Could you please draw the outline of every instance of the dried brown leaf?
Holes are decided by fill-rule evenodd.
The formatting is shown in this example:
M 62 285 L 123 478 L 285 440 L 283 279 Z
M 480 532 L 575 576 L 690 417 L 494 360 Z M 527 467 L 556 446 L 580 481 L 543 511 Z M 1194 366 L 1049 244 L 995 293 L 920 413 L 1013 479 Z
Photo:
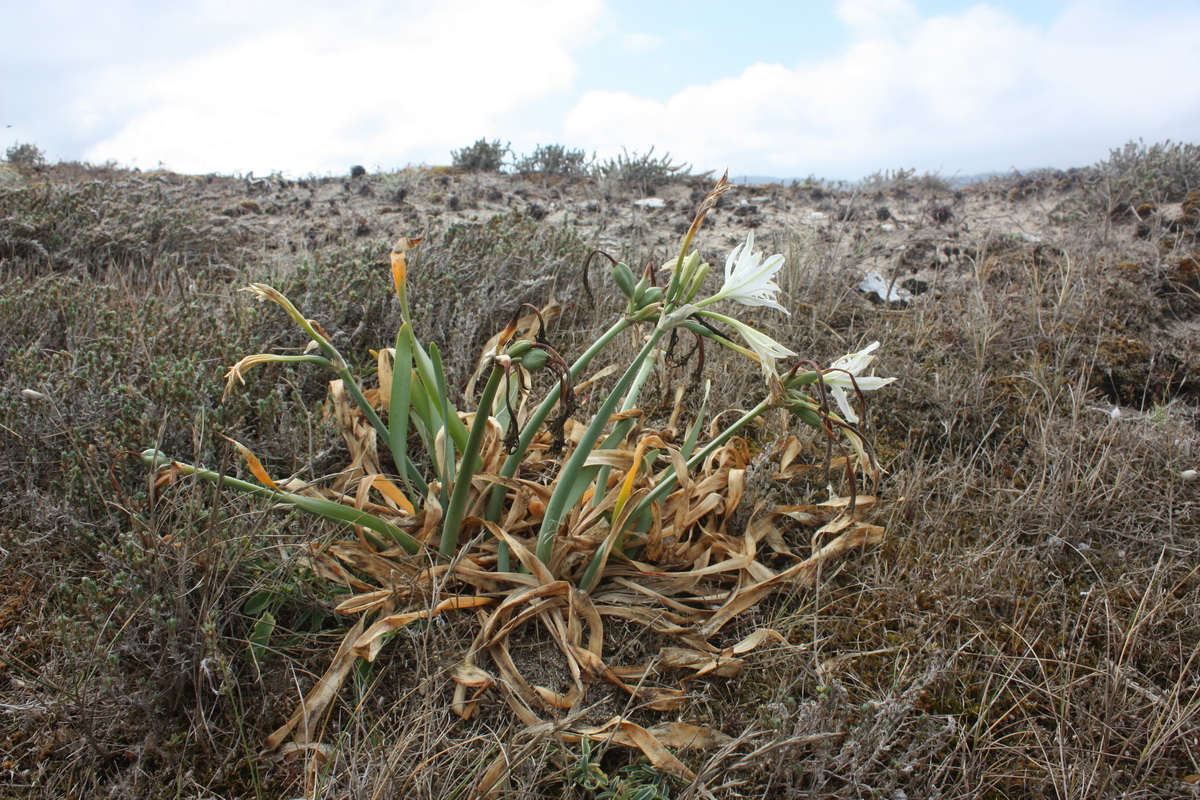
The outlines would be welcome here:
M 246 446 L 235 440 L 222 434 L 222 438 L 224 438 L 232 444 L 238 451 L 246 462 L 249 469 L 254 476 L 259 482 L 272 489 L 279 490 L 278 486 L 270 477 L 259 460 Z
M 267 737 L 264 743 L 264 753 L 275 752 L 288 737 L 292 737 L 295 744 L 302 745 L 311 742 L 315 734 L 317 723 L 332 701 L 352 669 L 356 659 L 352 649 L 354 643 L 361 634 L 367 618 L 363 617 L 353 626 L 343 639 L 327 671 L 303 700 L 288 722 Z
M 884 531 L 883 527 L 859 523 L 843 533 L 808 558 L 769 579 L 750 586 L 743 587 L 732 593 L 729 599 L 700 629 L 699 633 L 707 639 L 721 629 L 727 622 L 771 593 L 781 585 L 790 582 L 797 582 L 809 586 L 814 581 L 819 567 L 826 561 L 851 549 L 876 544 L 882 541 Z
M 487 597 L 454 596 L 443 599 L 435 607 L 389 615 L 377 621 L 355 640 L 352 647 L 354 654 L 372 662 L 378 651 L 371 647 L 386 634 L 405 626 L 416 620 L 431 618 L 447 610 L 462 610 L 496 604 L 496 599 Z

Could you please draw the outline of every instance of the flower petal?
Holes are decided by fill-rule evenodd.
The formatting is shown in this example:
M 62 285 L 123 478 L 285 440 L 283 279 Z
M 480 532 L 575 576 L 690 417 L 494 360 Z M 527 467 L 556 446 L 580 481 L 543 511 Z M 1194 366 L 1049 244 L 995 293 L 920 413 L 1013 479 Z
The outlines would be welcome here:
M 859 418 L 847 398 L 846 392 L 841 386 L 831 385 L 829 388 L 830 392 L 837 404 L 846 422 L 855 423 L 859 422 Z
M 859 420 L 847 395 L 849 391 L 865 392 L 879 389 L 897 380 L 895 377 L 885 378 L 860 374 L 868 368 L 875 358 L 873 353 L 881 347 L 880 341 L 876 341 L 859 351 L 845 355 L 835 360 L 830 368 L 822 372 L 822 381 L 833 397 L 848 422 L 856 424 Z
M 833 371 L 823 374 L 822 379 L 826 386 L 833 387 L 838 387 L 849 390 L 853 389 L 856 384 L 859 391 L 874 391 L 896 381 L 895 377 L 885 378 L 873 376 L 854 376 L 853 380 L 846 373 L 839 371 Z
M 776 359 L 794 356 L 798 354 L 768 335 L 738 320 L 718 313 L 707 311 L 698 311 L 702 315 L 720 321 L 734 328 L 746 343 L 762 367 L 765 374 L 770 375 L 775 373 L 775 363 Z
M 780 289 L 772 280 L 784 263 L 784 257 L 778 253 L 764 260 L 762 252 L 753 252 L 754 234 L 751 230 L 747 236 L 747 240 L 734 248 L 727 259 L 725 269 L 725 280 L 721 291 L 711 299 L 732 299 L 749 306 L 765 306 L 789 313 L 776 299 Z
M 872 353 L 880 348 L 881 344 L 878 340 L 859 351 L 842 356 L 832 364 L 831 369 L 841 369 L 857 376 L 871 364 L 875 357 Z

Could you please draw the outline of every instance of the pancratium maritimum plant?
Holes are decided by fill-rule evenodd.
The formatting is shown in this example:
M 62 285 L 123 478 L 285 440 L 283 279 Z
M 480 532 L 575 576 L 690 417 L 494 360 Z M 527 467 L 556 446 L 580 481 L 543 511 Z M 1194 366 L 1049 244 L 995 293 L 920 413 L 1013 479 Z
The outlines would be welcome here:
M 273 362 L 312 364 L 329 370 L 331 406 L 351 456 L 351 465 L 327 482 L 276 481 L 247 447 L 234 441 L 256 483 L 172 460 L 154 449 L 142 453 L 161 487 L 190 475 L 322 517 L 354 532 L 348 541 L 296 547 L 299 563 L 351 593 L 336 609 L 357 618 L 323 677 L 287 723 L 267 739 L 267 749 L 278 750 L 290 739 L 299 753 L 317 738 L 321 720 L 356 659 L 374 660 L 388 636 L 406 625 L 454 609 L 475 609 L 482 623 L 455 674 L 454 711 L 466 718 L 478 713 L 483 695 L 498 691 L 518 718 L 533 728 L 554 720 L 556 735 L 573 742 L 592 735 L 641 748 L 658 768 L 689 779 L 693 774 L 667 747 L 707 746 L 723 740 L 715 731 L 675 722 L 645 729 L 619 716 L 601 727 L 572 722 L 594 683 L 610 684 L 651 710 L 672 711 L 683 703 L 684 688 L 658 685 L 655 677 L 673 666 L 698 675 L 736 672 L 742 654 L 781 635 L 762 628 L 726 650 L 708 642 L 728 621 L 779 587 L 812 584 L 826 559 L 881 539 L 883 529 L 860 520 L 876 499 L 857 492 L 859 474 L 875 482 L 880 473 L 852 402 L 894 380 L 866 375 L 879 343 L 822 367 L 803 361 L 781 371 L 797 352 L 735 316 L 738 305 L 786 312 L 775 279 L 785 258 L 754 251 L 753 233 L 729 254 L 720 288 L 705 292 L 710 267 L 691 246 L 706 216 L 730 185 L 723 177 L 702 203 L 662 286 L 654 270 L 639 275 L 613 259 L 609 274 L 626 301 L 623 315 L 570 363 L 547 336 L 548 313 L 524 304 L 488 344 L 466 400 L 481 382 L 473 412 L 461 412 L 437 347 L 416 338 L 408 300 L 408 255 L 422 240 L 402 239 L 391 252 L 392 276 L 401 320 L 393 344 L 377 352 L 374 386 L 359 381 L 329 335 L 278 291 L 262 283 L 248 288 L 258 299 L 279 305 L 312 341 L 304 355 L 251 354 L 229 368 L 227 393 L 242 383 L 248 370 Z M 838 449 L 851 496 L 813 507 L 803 518 L 821 525 L 810 553 L 762 562 L 757 544 L 792 520 L 744 490 L 750 447 L 740 432 L 772 408 L 781 408 L 816 430 L 829 468 Z M 724 347 L 757 363 L 765 379 L 761 400 L 718 428 L 706 424 L 708 392 L 681 435 L 647 427 L 639 398 L 676 338 L 683 332 Z M 514 627 L 533 619 L 543 622 L 574 676 L 569 690 L 529 684 L 507 648 Z M 604 617 L 623 619 L 678 638 L 681 645 L 651 664 L 612 670 L 604 661 Z M 576 384 L 614 340 L 630 328 L 640 331 L 637 354 L 617 368 L 591 418 L 576 420 Z M 528 403 L 532 374 L 548 371 L 553 379 L 540 402 Z M 751 508 L 750 523 L 729 524 L 739 505 Z M 672 420 L 684 415 L 679 393 Z

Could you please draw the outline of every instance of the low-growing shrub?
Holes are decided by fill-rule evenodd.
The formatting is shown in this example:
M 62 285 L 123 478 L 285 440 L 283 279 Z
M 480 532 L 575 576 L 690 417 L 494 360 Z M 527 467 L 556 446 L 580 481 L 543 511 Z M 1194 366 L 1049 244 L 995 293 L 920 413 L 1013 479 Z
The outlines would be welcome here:
M 481 138 L 471 145 L 458 150 L 452 151 L 452 166 L 471 172 L 498 172 L 503 168 L 506 156 L 511 152 L 509 144 L 502 144 L 498 139 L 491 142 Z
M 33 170 L 40 169 L 46 165 L 46 159 L 43 151 L 32 143 L 15 143 L 6 150 L 5 158 L 6 162 L 22 169 Z
M 1122 148 L 1112 150 L 1108 159 L 1095 165 L 1091 182 L 1093 199 L 1111 215 L 1124 216 L 1133 212 L 1138 205 L 1145 203 L 1181 202 L 1191 192 L 1200 188 L 1200 145 L 1167 141 L 1148 146 L 1140 141 L 1129 142 Z
M 7 258 L 58 270 L 101 270 L 113 266 L 142 268 L 151 266 L 167 252 L 200 261 L 213 258 L 220 233 L 211 222 L 206 224 L 198 209 L 163 202 L 170 190 L 162 185 L 126 172 L 119 180 L 91 180 L 85 175 L 81 179 L 37 186 L 17 185 L 0 188 L 0 266 Z
M 575 178 L 587 175 L 590 165 L 590 159 L 584 150 L 571 150 L 557 144 L 537 146 L 531 155 L 523 156 L 515 163 L 516 172 L 523 175 L 537 174 L 549 177 L 558 177 Z
M 878 171 L 858 181 L 857 188 L 864 193 L 884 192 L 902 196 L 915 192 L 920 192 L 928 194 L 951 192 L 952 186 L 946 179 L 935 173 L 926 172 L 918 175 L 916 169 L 909 169 L 885 170 Z
M 690 164 L 673 164 L 669 153 L 656 157 L 652 146 L 645 154 L 623 151 L 620 155 L 606 160 L 595 167 L 596 176 L 623 189 L 646 195 L 675 179 L 684 178 L 690 176 Z

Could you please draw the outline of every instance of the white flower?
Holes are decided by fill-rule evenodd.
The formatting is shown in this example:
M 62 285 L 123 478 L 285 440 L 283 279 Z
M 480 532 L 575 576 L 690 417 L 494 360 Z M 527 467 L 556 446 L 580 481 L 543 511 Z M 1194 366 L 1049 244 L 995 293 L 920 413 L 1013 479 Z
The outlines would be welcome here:
M 753 253 L 754 234 L 751 230 L 746 241 L 733 249 L 727 259 L 725 270 L 725 279 L 721 290 L 704 304 L 723 299 L 732 299 L 749 306 L 765 306 L 789 313 L 776 299 L 781 288 L 772 280 L 784 264 L 784 257 L 778 253 L 763 261 L 763 252 Z
M 715 312 L 699 311 L 701 315 L 720 321 L 734 328 L 745 341 L 749 348 L 749 352 L 725 339 L 717 339 L 722 344 L 745 354 L 759 361 L 765 375 L 775 374 L 775 359 L 796 356 L 796 353 L 764 333 L 736 319 Z
M 852 423 L 857 423 L 859 418 L 847 398 L 847 391 L 853 391 L 856 385 L 859 391 L 873 391 L 894 382 L 896 378 L 881 378 L 862 374 L 873 361 L 875 356 L 871 354 L 880 347 L 880 342 L 876 341 L 858 352 L 845 355 L 836 360 L 831 367 L 822 374 L 823 383 L 829 390 L 846 420 Z

